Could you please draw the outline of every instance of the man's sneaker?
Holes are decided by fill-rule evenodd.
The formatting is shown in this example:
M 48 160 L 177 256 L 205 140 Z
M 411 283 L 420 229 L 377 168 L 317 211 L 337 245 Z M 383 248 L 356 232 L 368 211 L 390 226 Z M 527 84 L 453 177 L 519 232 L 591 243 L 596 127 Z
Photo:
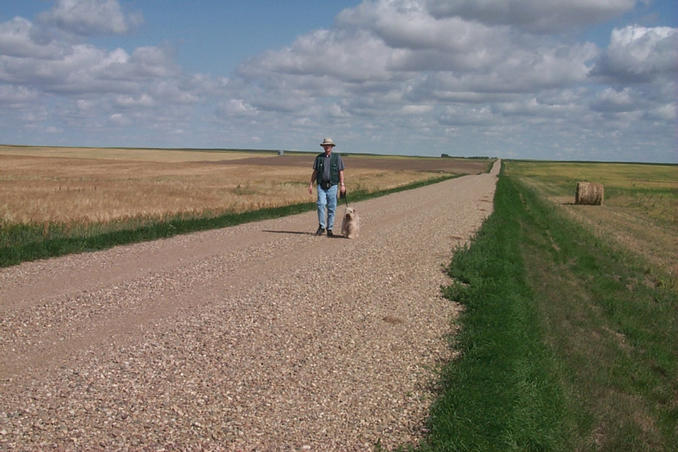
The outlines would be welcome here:
M 327 232 L 327 236 L 330 237 L 334 237 L 334 235 L 331 229 L 328 229 Z
M 323 235 L 325 233 L 325 229 L 321 226 L 320 225 L 315 234 L 317 236 Z

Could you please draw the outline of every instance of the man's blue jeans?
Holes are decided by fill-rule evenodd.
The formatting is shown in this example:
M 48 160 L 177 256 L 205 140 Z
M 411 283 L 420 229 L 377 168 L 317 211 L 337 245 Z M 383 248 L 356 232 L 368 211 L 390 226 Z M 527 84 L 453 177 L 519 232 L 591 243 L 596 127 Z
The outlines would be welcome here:
M 327 190 L 323 189 L 319 183 L 317 189 L 318 196 L 317 201 L 317 205 L 319 225 L 324 229 L 333 230 L 335 212 L 337 204 L 337 197 L 338 185 L 333 185 Z M 327 210 L 327 223 L 325 220 L 326 212 Z

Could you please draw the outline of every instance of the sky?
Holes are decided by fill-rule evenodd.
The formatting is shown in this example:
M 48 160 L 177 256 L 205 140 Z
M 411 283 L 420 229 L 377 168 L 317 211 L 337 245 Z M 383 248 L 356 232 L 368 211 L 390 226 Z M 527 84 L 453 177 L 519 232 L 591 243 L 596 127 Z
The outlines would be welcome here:
M 185 148 L 234 148 L 319 151 L 323 137 L 333 137 L 339 152 L 431 156 L 448 155 L 557 160 L 636 161 L 678 163 L 678 7 L 673 0 L 370 0 L 338 1 L 298 0 L 0 0 L 0 144 Z

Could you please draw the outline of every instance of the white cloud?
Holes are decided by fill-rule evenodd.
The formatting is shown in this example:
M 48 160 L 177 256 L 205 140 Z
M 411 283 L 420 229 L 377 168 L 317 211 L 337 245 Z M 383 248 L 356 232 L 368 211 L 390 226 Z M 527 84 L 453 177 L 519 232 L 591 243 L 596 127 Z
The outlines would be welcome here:
M 47 91 L 89 92 L 110 89 L 124 90 L 120 84 L 111 83 L 116 79 L 111 77 L 117 67 L 127 65 L 128 57 L 125 51 L 119 49 L 107 52 L 86 44 L 80 44 L 69 47 L 62 46 L 62 55 L 61 59 L 47 58 L 17 58 L 0 55 L 0 79 L 14 83 L 31 85 Z
M 464 107 L 456 105 L 458 106 L 448 106 L 438 119 L 441 124 L 455 126 L 482 125 L 492 125 L 497 123 L 498 119 L 492 112 L 489 107 Z
M 143 20 L 140 13 L 126 15 L 122 10 L 117 0 L 58 0 L 51 10 L 40 15 L 39 19 L 43 24 L 52 25 L 67 32 L 85 36 L 104 34 L 123 34 L 128 32 L 131 27 L 139 25 Z
M 131 120 L 125 115 L 121 113 L 113 113 L 115 114 L 111 114 L 109 118 L 112 123 L 118 126 L 125 126 L 130 124 Z
M 535 119 L 539 122 L 546 120 L 550 121 L 555 118 L 566 119 L 571 119 L 574 114 L 581 115 L 583 112 L 583 107 L 572 102 L 562 101 L 554 102 L 544 98 L 524 96 L 516 100 L 508 102 L 501 102 L 494 105 L 493 109 L 496 113 L 500 113 L 504 116 L 521 116 Z
M 23 86 L 5 85 L 0 84 L 0 105 L 9 106 L 24 105 L 37 99 L 39 94 L 36 90 L 27 88 Z
M 251 116 L 257 114 L 257 110 L 252 106 L 248 104 L 242 99 L 230 99 L 222 105 L 219 109 L 220 114 L 228 116 Z
M 15 19 L 0 25 L 0 80 L 12 84 L 29 86 L 48 92 L 76 93 L 97 92 L 130 93 L 141 90 L 140 84 L 146 81 L 161 78 L 170 78 L 178 75 L 179 71 L 166 51 L 157 47 L 139 47 L 130 54 L 122 48 L 107 51 L 86 43 L 76 43 L 52 41 L 41 42 L 32 31 L 33 25 L 24 19 Z
M 606 76 L 626 82 L 645 82 L 657 77 L 665 76 L 674 77 L 678 71 L 678 28 L 660 27 L 649 28 L 633 25 L 612 31 L 610 45 L 599 61 L 595 69 L 596 74 Z
M 350 114 L 340 105 L 336 103 L 333 103 L 328 106 L 324 108 L 322 113 L 326 114 L 330 117 L 339 119 L 340 118 L 349 118 Z
M 194 83 L 194 81 L 186 81 L 181 77 L 167 77 L 169 78 L 151 79 L 152 83 L 147 84 L 148 90 L 152 93 L 154 98 L 161 99 L 166 104 L 189 105 L 194 104 L 201 99 L 201 95 L 202 87 Z
M 569 46 L 542 45 L 531 48 L 505 42 L 501 42 L 494 46 L 490 42 L 482 52 L 483 56 L 477 58 L 472 51 L 461 55 L 442 52 L 409 52 L 400 59 L 398 66 L 404 70 L 415 71 L 418 67 L 424 70 L 439 71 L 443 73 L 442 79 L 447 81 L 448 89 L 452 88 L 457 91 L 494 92 L 521 92 L 553 87 L 562 87 L 585 80 L 592 67 L 592 62 L 597 53 L 595 46 L 588 44 Z M 431 66 L 428 62 L 435 62 Z
M 170 55 L 164 50 L 160 48 L 151 46 L 143 46 L 135 49 L 129 59 L 129 64 L 128 68 L 132 77 L 157 78 L 169 77 L 176 74 L 177 70 Z
M 35 28 L 31 22 L 21 17 L 17 17 L 9 21 L 0 24 L 0 56 L 7 57 L 54 59 L 59 59 L 62 55 L 62 47 L 51 41 L 38 42 L 36 39 L 36 32 Z
M 76 106 L 80 111 L 85 112 L 91 110 L 94 106 L 94 102 L 89 100 L 83 99 L 78 99 L 76 102 Z
M 342 27 L 365 29 L 370 29 L 391 48 L 402 48 L 414 50 L 422 50 L 431 49 L 458 52 L 470 52 L 477 44 L 480 48 L 489 41 L 497 41 L 505 36 L 506 30 L 491 28 L 475 22 L 470 22 L 456 17 L 446 18 L 434 18 L 424 9 L 420 2 L 385 1 L 365 2 L 353 9 L 344 10 L 337 18 L 338 25 Z
M 571 1 L 553 0 L 428 0 L 427 5 L 429 10 L 434 17 L 459 17 L 492 25 L 510 25 L 533 32 L 542 33 L 554 33 L 576 27 L 598 23 L 619 15 L 633 8 L 637 0 L 575 0 Z
M 349 82 L 359 82 L 388 79 L 391 75 L 387 68 L 393 50 L 386 46 L 383 41 L 364 31 L 353 33 L 347 33 L 341 30 L 318 30 L 300 37 L 290 46 L 278 51 L 270 51 L 257 58 L 247 61 L 238 70 L 241 75 L 254 77 L 263 76 L 273 73 L 281 73 L 305 76 L 330 77 Z
M 399 112 L 407 115 L 419 115 L 428 113 L 433 110 L 433 105 L 423 105 L 407 104 L 409 105 L 404 105 L 400 108 Z
M 438 19 L 433 17 L 416 2 L 383 0 L 375 2 L 366 2 L 355 8 L 343 11 L 337 19 L 338 29 L 316 31 L 301 37 L 291 46 L 276 52 L 271 51 L 242 65 L 239 70 L 241 75 L 259 80 L 270 76 L 279 81 L 278 74 L 292 74 L 297 81 L 311 75 L 363 87 L 376 81 L 394 85 L 410 83 L 426 72 L 442 72 L 447 80 L 454 81 L 454 87 L 448 86 L 447 91 L 478 92 L 506 92 L 525 91 L 580 82 L 586 78 L 597 55 L 597 48 L 592 44 L 565 45 L 544 39 L 525 39 L 521 34 L 504 27 L 490 27 L 455 17 Z M 343 86 L 350 91 L 352 86 Z
M 676 119 L 678 119 L 678 105 L 675 103 L 668 103 L 670 104 L 661 105 L 654 108 L 648 111 L 647 115 L 649 119 L 669 122 L 673 122 L 675 124 Z
M 116 97 L 115 101 L 118 106 L 125 107 L 151 107 L 155 105 L 155 101 L 151 96 L 146 93 L 144 93 L 137 97 L 120 95 Z
M 612 88 L 607 88 L 597 95 L 597 96 L 592 103 L 592 108 L 597 111 L 604 112 L 626 112 L 635 110 L 639 107 L 633 98 L 630 88 L 627 87 L 620 91 L 618 91 Z
M 42 122 L 46 121 L 49 116 L 49 113 L 46 107 L 42 106 L 38 106 L 37 108 L 31 108 L 30 110 L 26 110 L 22 111 L 19 117 L 20 121 L 28 123 L 35 123 Z

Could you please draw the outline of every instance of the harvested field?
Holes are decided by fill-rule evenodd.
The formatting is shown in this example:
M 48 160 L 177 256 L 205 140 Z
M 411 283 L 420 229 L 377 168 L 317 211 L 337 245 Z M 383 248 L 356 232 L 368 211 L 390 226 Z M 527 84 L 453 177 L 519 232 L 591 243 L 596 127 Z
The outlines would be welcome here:
M 0 145 L 0 154 L 20 156 L 47 157 L 116 160 L 130 161 L 175 162 L 212 161 L 216 160 L 221 161 L 247 158 L 268 157 L 274 155 L 274 152 L 219 151 L 213 150 L 152 149 L 118 148 L 106 148 L 27 146 L 16 146 Z
M 506 163 L 505 169 L 509 175 L 519 176 L 523 181 L 563 208 L 564 212 L 590 227 L 598 236 L 614 240 L 623 247 L 641 256 L 671 275 L 675 282 L 678 277 L 678 268 L 675 258 L 678 252 L 678 165 L 615 163 L 524 162 L 511 161 Z M 599 206 L 579 205 L 573 203 L 577 184 L 581 180 L 597 181 L 604 185 L 604 204 Z
M 314 155 L 271 156 L 265 153 L 100 149 L 36 148 L 0 148 L 0 224 L 40 224 L 52 222 L 66 224 L 104 223 L 139 218 L 161 218 L 178 214 L 199 215 L 244 211 L 313 201 L 307 190 Z M 474 174 L 484 171 L 488 165 L 488 160 L 476 160 L 417 158 L 380 158 L 346 156 L 346 183 L 349 191 L 374 191 L 388 189 L 439 176 L 441 172 L 457 174 Z

